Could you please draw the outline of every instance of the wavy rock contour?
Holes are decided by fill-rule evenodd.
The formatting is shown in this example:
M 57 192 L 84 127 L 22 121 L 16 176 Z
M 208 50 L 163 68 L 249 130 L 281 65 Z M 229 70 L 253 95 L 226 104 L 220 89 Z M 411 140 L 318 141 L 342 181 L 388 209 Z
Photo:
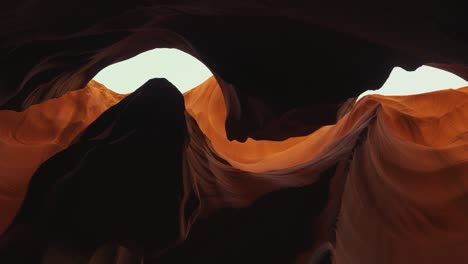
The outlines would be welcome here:
M 227 140 L 224 127 L 225 105 L 218 82 L 212 78 L 182 96 L 170 83 L 161 79 L 153 79 L 129 96 L 116 95 L 93 82 L 86 88 L 29 108 L 31 118 L 47 112 L 48 107 L 69 109 L 80 113 L 95 103 L 91 98 L 100 98 L 101 109 L 110 107 L 90 125 L 79 127 L 66 134 L 73 118 L 54 119 L 57 137 L 33 132 L 44 129 L 35 117 L 28 122 L 35 147 L 10 146 L 10 152 L 16 147 L 36 165 L 46 159 L 45 152 L 48 158 L 35 172 L 33 168 L 15 176 L 15 197 L 22 198 L 22 190 L 28 190 L 20 210 L 5 202 L 5 208 L 12 208 L 4 219 L 15 219 L 0 238 L 0 261 L 7 263 L 138 263 L 142 260 L 149 263 L 272 263 L 411 263 L 422 261 L 426 263 L 459 262 L 467 257 L 463 245 L 467 233 L 465 173 L 468 159 L 466 130 L 468 122 L 467 88 L 440 91 L 413 96 L 390 96 L 370 95 L 360 100 L 333 125 L 325 126 L 306 136 L 280 141 L 258 141 L 250 139 L 243 143 Z M 25 114 L 3 111 L 13 124 Z M 55 138 L 65 138 L 60 149 L 50 147 Z M 20 156 L 16 155 L 5 166 L 20 162 Z M 69 104 L 76 101 L 84 104 Z

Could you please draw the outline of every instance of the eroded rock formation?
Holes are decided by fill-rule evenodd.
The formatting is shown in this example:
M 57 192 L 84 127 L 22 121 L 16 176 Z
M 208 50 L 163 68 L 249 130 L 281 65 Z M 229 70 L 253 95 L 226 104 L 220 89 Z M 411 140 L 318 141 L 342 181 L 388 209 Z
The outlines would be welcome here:
M 387 3 L 372 1 L 196 1 L 43 1 L 7 1 L 0 5 L 0 129 L 2 155 L 0 165 L 0 230 L 0 259 L 0 263 L 119 263 L 231 263 L 397 263 L 459 263 L 466 260 L 466 195 L 467 127 L 466 88 L 405 97 L 369 96 L 359 102 L 336 122 L 337 111 L 347 100 L 366 90 L 379 88 L 395 65 L 411 70 L 425 63 L 449 70 L 467 79 L 468 35 L 464 20 L 467 4 L 460 1 L 394 1 Z M 153 80 L 112 107 L 122 97 L 100 88 L 86 96 L 87 90 L 66 93 L 84 87 L 98 71 L 110 64 L 156 47 L 178 48 L 198 58 L 209 67 L 215 77 L 185 96 L 185 110 L 182 97 L 173 86 L 163 80 Z
M 29 108 L 21 113 L 3 111 L 13 125 L 27 113 L 32 117 L 58 109 L 66 109 L 72 113 L 92 108 L 98 98 L 102 105 L 87 115 L 90 121 L 106 108 L 111 107 L 89 125 L 69 128 L 75 118 L 57 118 L 49 121 L 63 140 L 60 147 L 51 148 L 49 133 L 40 133 L 44 126 L 30 125 L 30 135 L 36 135 L 35 148 L 12 145 L 9 151 L 21 150 L 23 154 L 10 157 L 9 164 L 16 164 L 28 156 L 36 164 L 49 157 L 40 167 L 14 176 L 16 187 L 14 197 L 21 197 L 28 181 L 32 176 L 24 203 L 17 213 L 11 208 L 5 219 L 15 219 L 0 239 L 0 262 L 5 263 L 115 263 L 121 264 L 144 263 L 326 263 L 411 263 L 422 261 L 426 263 L 457 262 L 468 257 L 462 245 L 468 231 L 467 222 L 464 176 L 467 169 L 468 89 L 464 88 L 410 96 L 394 97 L 373 95 L 363 98 L 335 124 L 324 127 L 306 136 L 280 141 L 258 141 L 250 139 L 243 143 L 228 140 L 223 129 L 226 112 L 219 84 L 213 77 L 182 96 L 177 89 L 163 79 L 153 79 L 129 96 L 116 95 L 94 81 L 85 88 Z M 37 117 L 26 123 L 36 124 Z
M 454 71 L 463 77 L 468 76 L 463 65 L 468 63 L 467 33 L 463 18 L 468 6 L 464 2 L 418 1 L 409 2 L 400 0 L 383 4 L 372 1 L 346 1 L 294 3 L 290 1 L 189 1 L 103 1 L 99 3 L 89 0 L 71 3 L 54 0 L 21 2 L 10 1 L 2 5 L 0 32 L 0 86 L 0 107 L 4 109 L 21 110 L 31 105 L 82 87 L 100 70 L 111 63 L 130 57 L 146 50 L 159 47 L 178 48 L 195 56 L 208 66 L 215 75 L 223 92 L 227 108 L 226 131 L 229 139 L 244 141 L 249 137 L 259 139 L 285 139 L 292 136 L 304 136 L 325 124 L 333 124 L 340 104 L 366 90 L 379 88 L 395 65 L 409 70 L 430 62 Z
M 23 112 L 7 111 L 0 111 L 0 120 L 1 124 L 0 135 L 0 152 L 2 157 L 0 164 L 0 210 L 2 216 L 0 220 L 0 232 L 4 231 L 9 224 L 22 201 L 30 178 L 34 172 L 43 162 L 68 146 L 76 136 L 108 108 L 121 100 L 124 96 L 115 93 L 96 82 L 92 81 L 83 89 L 70 92 L 59 98 L 47 101 L 30 107 Z
M 28 190 L 21 209 L 0 243 L 0 258 L 7 263 L 52 263 L 69 263 L 75 259 L 87 262 L 87 260 L 99 246 L 109 243 L 115 243 L 130 248 L 138 255 L 155 254 L 172 244 L 179 238 L 179 207 L 182 194 L 182 151 L 186 135 L 183 98 L 179 91 L 167 81 L 156 79 L 148 82 L 139 89 L 106 111 L 74 140 L 73 144 L 44 162 L 31 178 Z M 60 101 L 67 105 L 67 99 Z M 158 111 L 152 110 L 156 106 Z

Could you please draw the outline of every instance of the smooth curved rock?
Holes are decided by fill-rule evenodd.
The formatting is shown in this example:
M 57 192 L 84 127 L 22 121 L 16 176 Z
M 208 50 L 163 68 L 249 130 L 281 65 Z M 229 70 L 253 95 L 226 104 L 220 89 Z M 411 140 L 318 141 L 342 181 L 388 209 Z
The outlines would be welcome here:
M 32 177 L 22 206 L 15 219 L 0 241 L 0 262 L 5 263 L 75 263 L 85 263 L 99 247 L 111 243 L 117 243 L 131 249 L 133 254 L 140 256 L 156 254 L 179 240 L 180 206 L 182 195 L 182 152 L 185 138 L 187 137 L 184 113 L 183 98 L 179 91 L 165 79 L 151 79 L 136 91 L 103 113 L 100 117 L 84 130 L 71 146 L 57 154 L 42 164 Z
M 216 80 L 212 78 L 184 95 L 186 113 L 179 92 L 165 80 L 152 80 L 105 112 L 76 138 L 70 146 L 43 163 L 32 178 L 24 204 L 9 229 L 0 239 L 0 259 L 2 263 L 48 263 L 136 264 L 143 260 L 148 263 L 286 263 L 309 264 L 311 260 L 320 263 L 423 263 L 458 262 L 467 258 L 464 246 L 467 228 L 465 172 L 468 158 L 467 145 L 468 89 L 446 90 L 411 96 L 389 96 L 371 95 L 362 99 L 336 123 L 304 137 L 292 138 L 282 142 L 249 140 L 244 143 L 230 141 L 224 135 L 223 99 Z M 56 101 L 67 105 L 68 94 Z M 44 102 L 35 109 L 41 109 L 50 102 Z
M 59 98 L 50 100 L 30 107 L 23 112 L 5 111 L 0 111 L 0 151 L 1 155 L 0 168 L 0 210 L 2 217 L 0 217 L 0 233 L 6 229 L 23 200 L 30 177 L 43 162 L 71 144 L 72 140 L 109 107 L 119 102 L 124 96 L 113 92 L 97 82 L 91 81 L 87 86 L 80 90 L 70 92 Z
M 100 70 L 110 64 L 127 58 L 149 49 L 159 47 L 178 48 L 197 57 L 210 68 L 221 85 L 227 108 L 226 130 L 229 139 L 243 141 L 248 138 L 281 140 L 294 136 L 304 136 L 326 124 L 334 123 L 336 111 L 345 100 L 366 90 L 379 88 L 395 65 L 411 70 L 428 63 L 448 64 L 468 64 L 467 33 L 463 19 L 467 4 L 462 2 L 418 1 L 394 1 L 382 4 L 371 1 L 348 1 L 293 3 L 289 1 L 178 1 L 100 1 L 61 2 L 54 0 L 3 3 L 0 13 L 2 20 L 0 41 L 0 109 L 23 110 L 29 106 L 82 87 Z
M 330 1 L 326 2 L 256 1 L 79 1 L 4 1 L 0 10 L 0 129 L 2 157 L 0 177 L 0 230 L 13 222 L 0 238 L 0 263 L 113 263 L 117 264 L 150 263 L 290 263 L 305 264 L 311 261 L 329 261 L 322 249 L 327 248 L 333 263 L 385 264 L 402 263 L 459 263 L 466 260 L 467 215 L 466 211 L 467 117 L 467 88 L 403 97 L 369 96 L 361 100 L 335 123 L 337 111 L 349 99 L 366 90 L 379 88 L 395 65 L 412 70 L 425 63 L 449 70 L 466 79 L 468 75 L 468 34 L 465 23 L 467 4 L 460 1 Z M 105 66 L 156 47 L 178 48 L 198 58 L 209 67 L 216 77 L 185 96 L 187 112 L 184 112 L 183 99 L 173 86 L 162 80 L 154 80 L 107 111 L 87 127 L 103 111 L 123 97 L 106 92 L 85 98 L 83 90 L 65 94 L 83 87 Z M 14 216 L 32 174 L 26 199 L 18 215 Z M 44 128 L 45 120 L 54 126 Z

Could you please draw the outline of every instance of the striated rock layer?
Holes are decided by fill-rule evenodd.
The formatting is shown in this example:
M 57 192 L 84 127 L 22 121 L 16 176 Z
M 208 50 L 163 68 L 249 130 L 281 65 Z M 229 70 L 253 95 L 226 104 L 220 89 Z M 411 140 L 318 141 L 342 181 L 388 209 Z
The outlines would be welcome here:
M 0 238 L 0 263 L 114 263 L 118 264 L 149 263 L 358 263 L 461 263 L 468 257 L 464 246 L 468 238 L 466 186 L 466 174 L 468 163 L 468 88 L 408 96 L 390 96 L 370 95 L 359 101 L 333 125 L 325 126 L 306 136 L 280 141 L 258 141 L 250 139 L 243 143 L 227 140 L 224 122 L 227 112 L 218 82 L 211 78 L 183 96 L 165 79 L 153 79 L 106 111 L 88 126 L 77 127 L 62 143 L 62 147 L 51 150 L 52 137 L 47 133 L 35 134 L 44 127 L 29 125 L 31 135 L 36 135 L 34 144 L 43 150 L 10 146 L 9 151 L 20 151 L 33 162 L 39 163 L 51 156 L 34 172 L 34 167 L 14 177 L 14 196 L 19 201 L 32 174 L 24 204 L 14 217 L 17 205 L 4 203 L 8 210 L 4 222 L 15 219 Z M 80 113 L 95 103 L 91 98 L 100 98 L 102 111 L 123 98 L 92 82 L 87 88 L 29 108 L 31 117 L 46 111 L 54 102 L 53 109 L 65 108 Z M 56 135 L 66 135 L 71 118 L 54 118 Z M 25 114 L 2 111 L 0 115 L 9 113 L 12 125 Z M 15 154 L 4 166 L 20 163 L 21 156 Z M 12 178 L 5 176 L 2 184 Z M 76 100 L 84 104 L 69 104 Z M 34 117 L 29 123 L 39 122 Z
M 160 1 L 90 1 L 31 0 L 27 1 L 4 1 L 0 6 L 0 102 L 1 115 L 0 212 L 0 229 L 7 229 L 0 238 L 0 263 L 142 263 L 213 263 L 328 263 L 331 255 L 334 263 L 417 263 L 464 262 L 466 258 L 465 172 L 466 156 L 466 88 L 406 97 L 370 96 L 360 101 L 336 123 L 337 110 L 363 91 L 380 87 L 395 65 L 409 70 L 427 64 L 448 70 L 468 79 L 468 33 L 465 21 L 467 3 L 463 1 L 393 1 L 385 3 L 367 0 L 310 1 L 304 2 L 278 0 Z M 182 96 L 165 80 L 153 80 L 106 111 L 91 125 L 87 125 L 120 97 L 109 92 L 81 99 L 78 91 L 77 105 L 59 97 L 85 86 L 97 72 L 110 64 L 157 47 L 177 48 L 197 57 L 213 72 L 218 84 L 211 80 L 187 95 L 185 112 Z M 103 98 L 94 112 L 89 105 L 96 96 Z M 53 127 L 44 127 L 46 116 L 54 115 Z M 18 214 L 14 216 L 28 184 L 27 193 Z
M 58 99 L 53 99 L 31 107 L 22 112 L 6 111 L 0 111 L 0 120 L 1 124 L 0 135 L 0 151 L 1 155 L 0 166 L 0 210 L 2 216 L 0 220 L 0 232 L 3 232 L 11 221 L 13 216 L 23 200 L 30 177 L 41 164 L 56 153 L 68 147 L 74 138 L 100 115 L 111 106 L 119 102 L 124 96 L 113 92 L 95 81 L 90 81 L 84 89 L 79 90 L 68 93 Z
M 23 110 L 32 105 L 82 87 L 106 66 L 154 48 L 178 48 L 200 59 L 213 72 L 220 84 L 227 107 L 225 125 L 228 138 L 244 141 L 248 138 L 281 140 L 296 136 L 304 136 L 325 125 L 334 124 L 336 111 L 347 99 L 368 90 L 381 87 L 395 65 L 410 70 L 424 64 L 431 64 L 457 73 L 464 78 L 468 78 L 468 34 L 464 19 L 468 4 L 464 1 L 415 1 L 395 0 L 384 3 L 369 0 L 307 1 L 292 2 L 284 0 L 154 1 L 87 0 L 78 1 L 33 0 L 29 1 L 5 1 L 0 9 L 0 109 Z

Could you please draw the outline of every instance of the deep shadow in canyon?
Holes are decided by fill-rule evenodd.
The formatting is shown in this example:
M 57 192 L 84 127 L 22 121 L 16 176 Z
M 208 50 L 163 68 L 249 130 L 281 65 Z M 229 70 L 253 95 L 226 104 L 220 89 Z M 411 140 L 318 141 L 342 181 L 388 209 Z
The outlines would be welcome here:
M 468 79 L 468 35 L 463 18 L 467 3 L 432 1 L 394 1 L 384 4 L 371 1 L 338 2 L 244 1 L 80 1 L 34 1 L 2 3 L 0 33 L 0 107 L 5 124 L 13 124 L 0 134 L 0 147 L 13 161 L 0 163 L 6 172 L 0 187 L 0 206 L 7 216 L 0 222 L 7 230 L 0 236 L 0 263 L 109 263 L 122 264 L 145 263 L 311 263 L 422 263 L 461 262 L 468 257 L 465 247 L 468 228 L 466 174 L 467 168 L 467 88 L 403 97 L 368 96 L 355 104 L 345 103 L 365 90 L 380 88 L 395 65 L 410 70 L 426 64 L 445 69 Z M 157 47 L 176 48 L 195 56 L 216 76 L 183 96 L 165 79 L 153 79 L 129 96 L 111 95 L 102 87 L 89 83 L 95 74 L 108 65 Z M 25 141 L 15 125 L 24 124 L 36 130 L 42 119 L 51 122 L 51 137 L 44 133 Z M 79 102 L 63 109 L 72 116 L 68 119 L 59 114 L 51 121 L 40 106 L 61 107 L 50 103 L 54 97 L 61 104 Z M 76 100 L 66 92 L 75 90 L 78 97 L 91 95 L 106 106 L 82 115 L 96 100 Z M 15 215 L 17 207 L 26 190 L 25 200 Z M 31 112 L 16 115 L 9 110 Z

